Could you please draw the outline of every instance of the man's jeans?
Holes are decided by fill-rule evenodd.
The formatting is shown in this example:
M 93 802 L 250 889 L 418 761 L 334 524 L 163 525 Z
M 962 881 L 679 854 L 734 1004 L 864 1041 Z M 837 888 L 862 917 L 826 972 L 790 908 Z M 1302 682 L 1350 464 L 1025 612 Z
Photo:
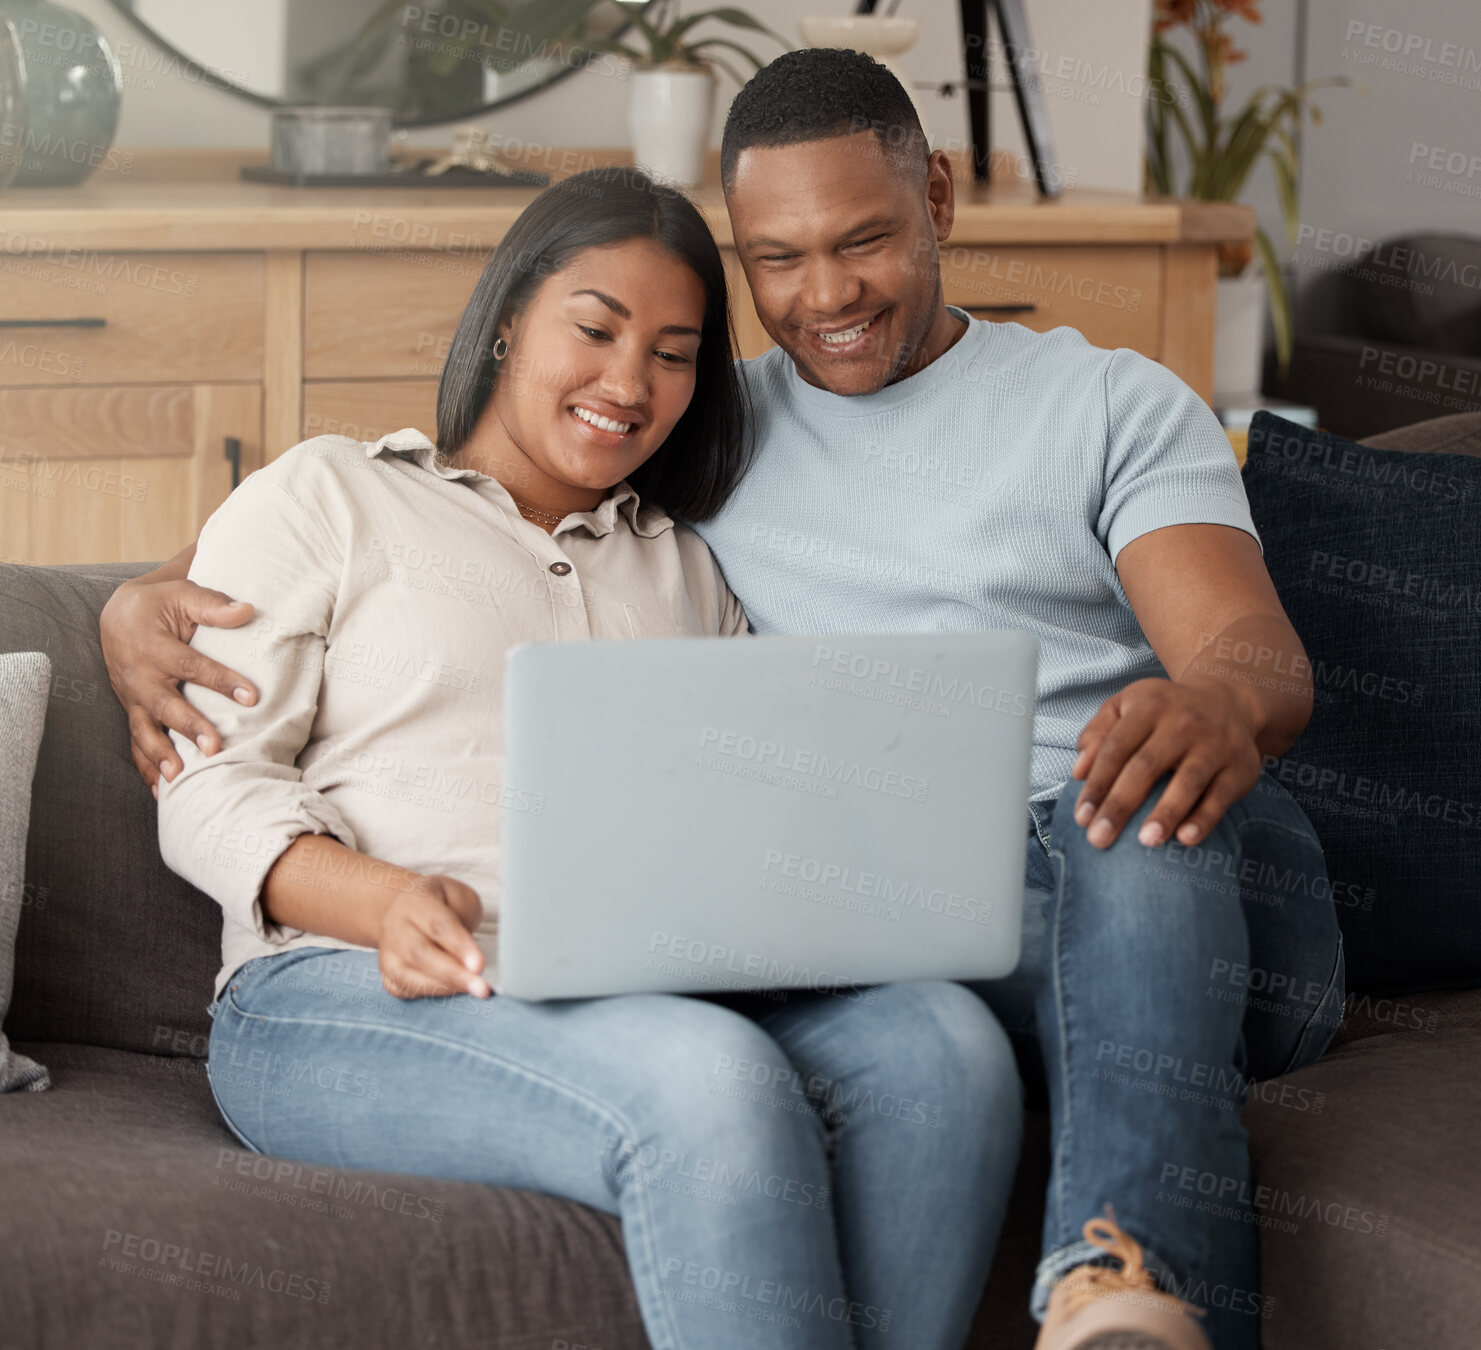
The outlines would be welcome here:
M 1258 1223 L 1241 1105 L 1261 1081 L 1313 1062 L 1326 1048 L 1341 1018 L 1345 985 L 1342 946 L 1321 849 L 1308 819 L 1286 790 L 1265 774 L 1199 846 L 1143 847 L 1135 837 L 1168 782 L 1160 782 L 1107 850 L 1094 849 L 1072 817 L 1079 784 L 1069 782 L 1058 800 L 1030 803 L 1023 958 L 1010 978 L 973 984 L 1018 1043 L 1034 1038 L 1047 1082 L 1053 1163 L 1033 1311 L 1042 1319 L 1051 1286 L 1063 1273 L 1101 1251 L 1083 1240 L 1082 1225 L 1112 1205 L 1118 1222 L 1141 1244 L 1161 1287 L 1208 1311 L 1202 1323 L 1217 1350 L 1256 1350 L 1265 1303 L 1258 1292 Z

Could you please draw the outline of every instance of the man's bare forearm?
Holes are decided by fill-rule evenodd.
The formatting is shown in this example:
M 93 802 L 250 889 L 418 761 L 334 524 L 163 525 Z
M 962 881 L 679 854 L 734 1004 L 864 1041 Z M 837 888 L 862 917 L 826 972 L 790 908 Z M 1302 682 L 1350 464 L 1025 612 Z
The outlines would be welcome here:
M 378 946 L 385 911 L 398 894 L 423 887 L 421 875 L 350 849 L 327 834 L 300 835 L 277 859 L 262 886 L 261 900 L 265 919 L 280 925 L 372 948 Z
M 1280 754 L 1294 742 L 1309 721 L 1313 706 L 1312 666 L 1299 639 L 1284 616 L 1268 614 L 1244 616 L 1211 635 L 1187 666 L 1172 677 L 1183 683 L 1216 680 L 1226 685 L 1247 715 L 1256 745 L 1262 755 Z
M 134 579 L 138 582 L 147 583 L 183 580 L 188 579 L 188 572 L 196 551 L 196 543 L 192 542 L 173 557 L 152 571 Z

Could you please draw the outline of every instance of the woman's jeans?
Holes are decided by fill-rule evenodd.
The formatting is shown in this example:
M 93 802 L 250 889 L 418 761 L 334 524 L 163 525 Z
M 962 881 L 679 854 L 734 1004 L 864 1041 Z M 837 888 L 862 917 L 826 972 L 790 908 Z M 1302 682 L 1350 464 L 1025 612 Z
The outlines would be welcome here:
M 1309 1094 L 1283 1095 L 1259 1082 L 1310 1063 L 1326 1048 L 1342 1016 L 1345 968 L 1332 893 L 1317 837 L 1299 805 L 1274 779 L 1264 774 L 1199 846 L 1143 847 L 1135 836 L 1169 780 L 1160 782 L 1107 850 L 1092 847 L 1072 817 L 1079 784 L 1070 784 L 1056 801 L 1030 803 L 1023 960 L 1008 979 L 974 984 L 1023 1052 L 1026 1079 L 1042 1061 L 1051 1116 L 1052 1168 L 1034 1310 L 1042 1318 L 1053 1283 L 1070 1268 L 1103 1253 L 1083 1240 L 1082 1225 L 1112 1204 L 1117 1221 L 1141 1244 L 1162 1288 L 1206 1310 L 1203 1325 L 1217 1350 L 1255 1350 L 1268 1305 L 1258 1292 L 1258 1202 L 1285 1214 L 1296 1197 L 1260 1195 L 1253 1183 L 1240 1108 L 1251 1092 L 1301 1111 L 1312 1104 Z
M 374 953 L 313 948 L 253 960 L 238 970 L 215 1005 L 208 1066 L 217 1103 L 233 1131 L 250 1149 L 307 1162 L 468 1180 L 559 1195 L 620 1216 L 640 1312 L 653 1350 L 845 1350 L 849 1346 L 958 1350 L 968 1334 L 1002 1223 L 1019 1152 L 1022 1102 L 1012 1045 L 981 999 L 961 985 L 935 980 L 750 1001 L 762 1009 L 752 1016 L 714 1000 L 656 994 L 532 1004 L 508 997 L 400 1000 L 384 992 Z

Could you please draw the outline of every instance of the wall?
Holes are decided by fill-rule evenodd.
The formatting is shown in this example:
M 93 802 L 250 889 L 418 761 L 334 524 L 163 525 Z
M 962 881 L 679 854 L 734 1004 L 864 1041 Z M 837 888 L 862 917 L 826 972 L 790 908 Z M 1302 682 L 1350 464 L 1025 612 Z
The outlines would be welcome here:
M 1030 24 L 1046 78 L 1046 98 L 1059 161 L 1067 179 L 1080 185 L 1139 190 L 1142 110 L 1140 97 L 1151 0 L 1027 0 Z M 128 84 L 118 142 L 122 146 L 218 145 L 267 146 L 269 112 L 229 93 L 187 81 L 159 65 L 160 54 L 108 0 L 70 0 L 72 7 L 88 15 L 119 48 Z M 626 81 L 583 71 L 530 98 L 478 120 L 505 135 L 549 145 L 624 145 Z M 917 46 L 900 60 L 911 79 L 936 84 L 961 78 L 961 53 L 956 6 L 945 0 L 907 0 L 901 12 L 920 19 L 922 30 Z M 962 145 L 967 131 L 963 99 L 923 95 L 935 142 Z M 797 0 L 749 0 L 748 10 L 796 43 Z M 1010 94 L 994 95 L 995 142 L 1019 151 L 1023 149 Z M 444 145 L 450 140 L 446 128 L 409 133 L 411 144 Z M 807 9 L 836 14 L 852 13 L 852 0 L 821 0 Z M 727 81 L 722 86 L 720 115 L 735 87 Z M 753 43 L 760 54 L 777 49 L 759 38 Z
M 1332 269 L 1347 261 L 1364 240 L 1376 242 L 1399 233 L 1430 231 L 1481 234 L 1481 6 L 1470 0 L 1266 0 L 1261 26 L 1236 22 L 1229 28 L 1251 59 L 1232 68 L 1227 106 L 1236 109 L 1261 84 L 1291 85 L 1307 79 L 1341 76 L 1356 82 L 1353 87 L 1326 89 L 1315 96 L 1324 114 L 1322 125 L 1306 124 L 1302 133 L 1301 232 L 1295 245 L 1286 244 L 1272 173 L 1264 165 L 1254 174 L 1246 194 L 1285 261 L 1298 298 L 1298 326 L 1320 327 L 1334 311 Z M 1441 151 L 1439 170 L 1429 168 L 1429 156 Z

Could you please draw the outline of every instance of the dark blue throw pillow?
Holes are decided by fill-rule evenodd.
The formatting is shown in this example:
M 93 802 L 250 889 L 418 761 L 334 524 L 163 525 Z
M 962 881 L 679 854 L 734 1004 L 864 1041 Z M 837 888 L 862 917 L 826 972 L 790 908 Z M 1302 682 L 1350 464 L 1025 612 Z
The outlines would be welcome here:
M 1311 721 L 1294 746 L 1266 766 L 1302 805 L 1321 838 L 1346 946 L 1349 988 L 1378 992 L 1481 985 L 1481 457 L 1371 449 L 1261 412 L 1251 425 L 1244 479 L 1269 572 L 1311 662 L 1316 704 Z

